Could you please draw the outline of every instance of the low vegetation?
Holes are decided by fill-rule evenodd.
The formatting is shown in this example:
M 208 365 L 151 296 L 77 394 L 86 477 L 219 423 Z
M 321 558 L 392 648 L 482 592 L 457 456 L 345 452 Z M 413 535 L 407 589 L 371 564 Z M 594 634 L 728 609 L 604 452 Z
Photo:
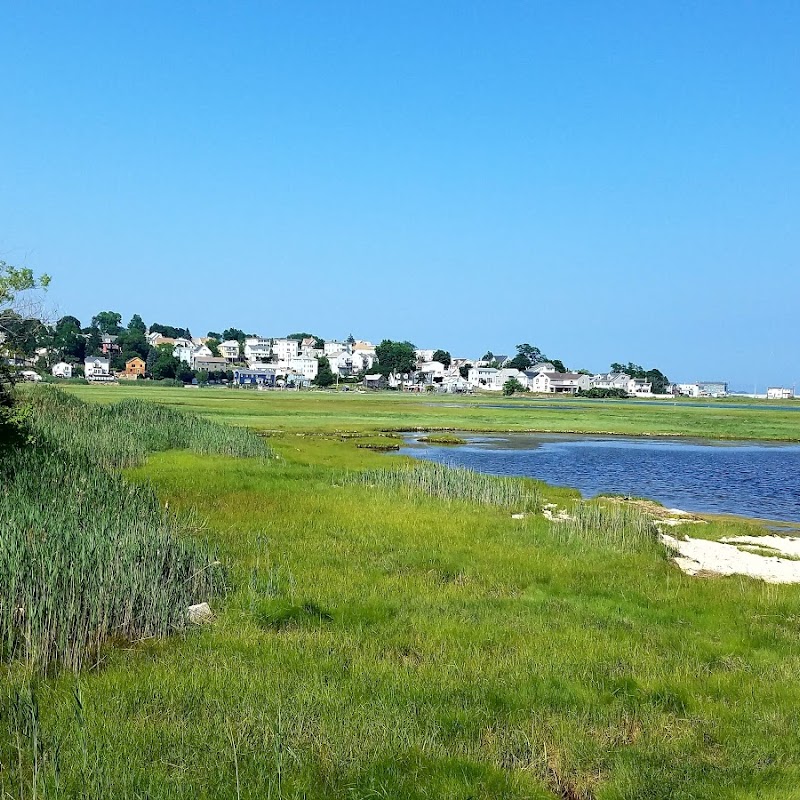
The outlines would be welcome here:
M 79 672 L 23 681 L 16 661 L 0 684 L 0 797 L 286 798 L 425 798 L 539 800 L 714 800 L 793 797 L 800 782 L 800 652 L 797 647 L 798 587 L 769 585 L 741 578 L 696 579 L 684 575 L 664 557 L 647 519 L 611 500 L 580 504 L 574 492 L 512 479 L 495 479 L 357 448 L 338 437 L 295 434 L 345 429 L 373 435 L 392 415 L 398 424 L 434 418 L 464 417 L 488 425 L 512 416 L 501 409 L 430 407 L 374 398 L 376 402 L 270 397 L 260 393 L 148 391 L 208 416 L 270 431 L 270 443 L 281 459 L 237 458 L 168 448 L 125 471 L 126 487 L 154 487 L 161 510 L 203 518 L 210 549 L 226 568 L 226 594 L 214 603 L 215 622 L 191 635 L 149 639 L 104 648 Z M 511 514 L 553 503 L 575 519 L 549 523 L 541 513 Z M 117 400 L 119 391 L 90 388 L 85 395 Z M 627 424 L 628 404 L 615 404 L 618 416 L 614 424 Z M 728 521 L 696 527 L 724 535 Z
M 462 445 L 466 444 L 466 440 L 454 434 L 438 433 L 440 434 L 431 434 L 418 439 L 419 442 L 442 445 Z

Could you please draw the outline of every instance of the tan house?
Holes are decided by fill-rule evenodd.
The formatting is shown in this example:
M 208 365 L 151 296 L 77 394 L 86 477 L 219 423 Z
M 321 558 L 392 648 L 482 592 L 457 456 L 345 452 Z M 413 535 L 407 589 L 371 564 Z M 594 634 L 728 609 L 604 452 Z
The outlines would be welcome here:
M 134 357 L 126 361 L 125 368 L 124 377 L 128 379 L 134 379 L 145 375 L 146 367 L 145 361 L 139 357 Z

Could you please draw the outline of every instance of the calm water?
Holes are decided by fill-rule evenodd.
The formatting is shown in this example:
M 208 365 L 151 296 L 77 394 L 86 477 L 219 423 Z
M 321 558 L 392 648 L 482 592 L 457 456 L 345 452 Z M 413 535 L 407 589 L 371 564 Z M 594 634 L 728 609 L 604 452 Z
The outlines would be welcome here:
M 656 440 L 621 437 L 530 434 L 470 435 L 466 446 L 447 447 L 417 443 L 417 436 L 410 437 L 401 453 L 497 475 L 514 475 L 538 478 L 552 484 L 576 487 L 587 498 L 603 493 L 618 493 L 650 498 L 669 506 L 695 512 L 723 513 L 794 522 L 800 520 L 800 445 L 734 442 L 718 443 L 664 439 Z

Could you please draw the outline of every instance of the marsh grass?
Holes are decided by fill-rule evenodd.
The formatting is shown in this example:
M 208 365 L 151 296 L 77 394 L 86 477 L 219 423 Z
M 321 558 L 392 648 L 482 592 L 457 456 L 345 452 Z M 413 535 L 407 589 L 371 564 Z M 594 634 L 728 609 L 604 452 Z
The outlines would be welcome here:
M 129 484 L 116 469 L 141 464 L 150 451 L 182 448 L 208 453 L 265 458 L 273 453 L 261 439 L 246 430 L 229 428 L 135 399 L 110 406 L 90 406 L 49 386 L 26 393 L 30 444 L 4 450 L 0 473 L 0 662 L 22 661 L 31 668 L 45 672 L 57 665 L 76 670 L 99 655 L 103 644 L 112 639 L 129 641 L 163 636 L 186 627 L 186 606 L 209 598 L 222 586 L 219 565 L 199 535 L 197 524 L 185 514 L 177 516 L 163 509 L 150 486 Z
M 534 512 L 539 510 L 542 504 L 540 487 L 535 483 L 525 479 L 490 476 L 461 467 L 444 465 L 432 462 L 421 462 L 410 465 L 406 464 L 351 474 L 348 481 L 391 491 L 399 491 L 407 496 L 422 496 L 447 501 L 464 501 L 481 505 L 502 506 L 513 510 Z
M 110 468 L 124 468 L 143 464 L 148 453 L 171 449 L 188 449 L 198 453 L 246 457 L 268 458 L 275 455 L 265 440 L 247 430 L 221 424 L 184 412 L 135 397 L 127 398 L 109 405 L 90 405 L 54 387 L 33 387 L 21 395 L 30 409 L 31 426 L 35 437 L 62 452 L 82 457 L 99 466 Z
M 659 532 L 652 515 L 634 505 L 620 502 L 606 502 L 594 500 L 586 502 L 582 501 L 575 504 L 565 519 L 552 522 L 554 537 L 563 544 L 584 548 L 609 548 L 622 552 L 639 552 L 658 548 L 658 536 Z
M 466 444 L 466 440 L 454 434 L 440 433 L 442 434 L 432 434 L 418 438 L 418 441 L 425 443 L 445 445 L 462 445 Z

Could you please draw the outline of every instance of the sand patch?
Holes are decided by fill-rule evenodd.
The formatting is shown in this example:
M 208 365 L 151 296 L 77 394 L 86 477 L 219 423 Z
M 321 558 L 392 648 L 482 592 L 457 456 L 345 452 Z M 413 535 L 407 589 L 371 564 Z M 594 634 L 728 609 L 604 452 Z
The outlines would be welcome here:
M 782 555 L 800 556 L 800 540 L 773 536 L 750 536 L 734 537 L 720 542 L 707 540 L 686 538 L 681 540 L 662 533 L 661 540 L 677 554 L 673 560 L 688 575 L 742 575 L 763 580 L 770 583 L 800 583 L 800 561 L 788 560 L 779 556 L 766 556 L 740 550 L 733 542 L 764 548 Z

